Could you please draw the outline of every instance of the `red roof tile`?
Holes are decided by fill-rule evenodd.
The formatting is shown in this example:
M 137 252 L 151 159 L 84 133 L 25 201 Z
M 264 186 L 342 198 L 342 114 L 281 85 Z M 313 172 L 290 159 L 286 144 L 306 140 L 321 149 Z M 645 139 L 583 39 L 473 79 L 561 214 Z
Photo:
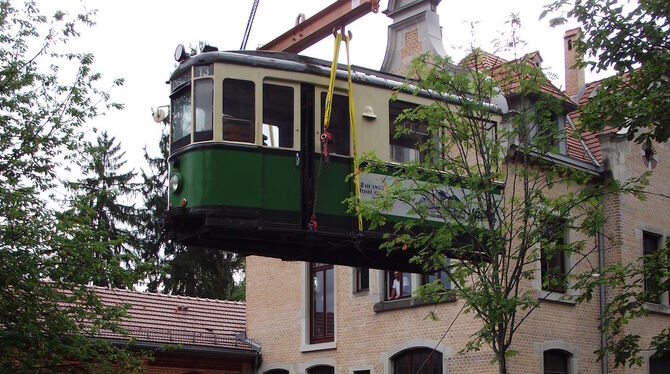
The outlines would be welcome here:
M 253 350 L 251 346 L 236 339 L 235 335 L 246 330 L 246 303 L 151 293 L 136 292 L 132 291 L 99 287 L 94 287 L 95 292 L 99 295 L 103 304 L 107 306 L 129 304 L 128 316 L 123 320 L 122 326 L 127 330 L 129 335 L 139 341 L 144 342 L 203 346 L 217 348 L 236 349 L 248 351 Z M 125 338 L 119 335 L 109 332 L 103 332 L 97 337 L 104 338 Z

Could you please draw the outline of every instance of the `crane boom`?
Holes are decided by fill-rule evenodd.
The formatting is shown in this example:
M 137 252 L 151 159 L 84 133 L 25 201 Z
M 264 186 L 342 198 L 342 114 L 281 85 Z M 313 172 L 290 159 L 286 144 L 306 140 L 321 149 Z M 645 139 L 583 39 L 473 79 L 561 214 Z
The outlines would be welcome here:
M 313 16 L 300 23 L 280 36 L 258 49 L 260 50 L 288 52 L 293 53 L 298 53 L 313 45 L 327 36 L 332 34 L 334 29 L 342 27 L 371 12 L 377 13 L 379 6 L 379 0 L 338 0 Z

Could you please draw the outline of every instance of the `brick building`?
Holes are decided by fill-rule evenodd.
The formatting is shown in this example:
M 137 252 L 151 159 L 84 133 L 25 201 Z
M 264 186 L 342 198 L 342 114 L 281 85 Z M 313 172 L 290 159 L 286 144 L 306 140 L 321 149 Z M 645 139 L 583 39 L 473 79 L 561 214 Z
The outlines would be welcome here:
M 497 366 L 490 362 L 495 355 L 485 347 L 482 351 L 458 354 L 480 325 L 470 314 L 461 315 L 462 301 L 452 300 L 437 304 L 425 304 L 412 298 L 411 293 L 423 280 L 420 274 L 400 274 L 402 298 L 389 300 L 391 273 L 385 271 L 283 261 L 267 258 L 249 257 L 246 264 L 247 288 L 247 333 L 263 347 L 263 363 L 258 372 L 301 374 L 333 373 L 350 374 L 414 372 L 423 364 L 431 349 L 437 350 L 422 371 L 429 373 L 497 373 Z M 645 364 L 638 368 L 614 368 L 612 361 L 603 367 L 593 352 L 601 347 L 601 335 L 599 331 L 601 300 L 598 294 L 588 303 L 577 304 L 569 298 L 574 295 L 570 289 L 561 294 L 547 294 L 537 276 L 525 286 L 537 290 L 538 298 L 546 297 L 547 301 L 526 320 L 516 334 L 512 348 L 519 354 L 509 360 L 509 371 L 516 373 L 670 373 L 667 360 L 652 358 L 653 352 L 645 353 Z M 571 135 L 552 160 L 604 177 L 623 181 L 653 168 L 648 191 L 670 195 L 670 151 L 667 144 L 653 144 L 653 151 L 627 140 L 625 132 L 609 130 L 599 134 L 574 132 L 579 122 L 579 106 L 587 102 L 600 82 L 585 83 L 584 72 L 570 69 L 575 59 L 572 43 L 580 30 L 570 30 L 565 34 L 566 70 L 566 91 L 561 91 L 549 83 L 548 89 L 563 97 L 572 112 L 559 118 L 558 125 Z M 655 250 L 670 233 L 670 200 L 651 194 L 645 202 L 630 196 L 607 197 L 603 203 L 607 216 L 605 232 L 604 251 L 602 258 L 597 252 L 590 253 L 588 260 L 576 265 L 574 272 L 587 270 L 602 259 L 604 263 L 633 263 L 644 253 Z M 411 52 L 424 51 L 436 40 L 434 10 L 439 1 L 390 1 L 387 15 L 400 17 L 389 28 L 389 44 L 383 70 L 400 73 Z M 670 307 L 667 292 L 657 302 L 649 304 L 650 316 L 633 321 L 626 329 L 640 335 L 642 347 L 648 345 L 651 337 L 670 325 Z M 493 69 L 505 61 L 495 56 L 488 56 L 486 63 Z M 318 295 L 310 284 L 315 279 L 325 283 L 325 289 Z M 313 317 L 312 309 L 315 299 L 320 300 L 321 313 Z M 568 233 L 567 240 L 599 240 Z M 541 64 L 541 57 L 536 53 L 528 56 L 537 64 Z M 432 310 L 440 317 L 437 322 L 426 317 Z M 541 263 L 537 260 L 536 269 L 540 274 Z M 407 13 L 411 8 L 419 12 L 412 15 Z M 606 290 L 608 298 L 616 290 Z M 377 149 L 377 155 L 383 155 L 385 150 Z
M 135 339 L 132 348 L 151 351 L 155 360 L 143 364 L 145 373 L 233 374 L 252 373 L 260 362 L 260 348 L 245 337 L 245 303 L 158 294 L 134 292 L 125 290 L 94 287 L 101 300 L 107 306 L 128 305 L 128 316 L 123 320 L 122 325 L 128 333 L 128 337 L 102 332 L 97 337 L 119 344 L 126 344 L 129 337 Z

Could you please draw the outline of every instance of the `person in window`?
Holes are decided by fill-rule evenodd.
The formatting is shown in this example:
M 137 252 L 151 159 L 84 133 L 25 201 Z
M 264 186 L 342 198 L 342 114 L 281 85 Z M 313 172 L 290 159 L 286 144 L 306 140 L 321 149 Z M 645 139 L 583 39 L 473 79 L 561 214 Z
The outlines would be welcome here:
M 398 271 L 394 271 L 394 277 L 391 290 L 390 299 L 398 299 L 400 296 L 400 272 Z
M 247 124 L 243 123 L 237 123 L 234 122 L 230 123 L 225 123 L 223 127 L 223 139 L 228 141 L 232 141 L 253 143 L 253 136 L 252 127 Z

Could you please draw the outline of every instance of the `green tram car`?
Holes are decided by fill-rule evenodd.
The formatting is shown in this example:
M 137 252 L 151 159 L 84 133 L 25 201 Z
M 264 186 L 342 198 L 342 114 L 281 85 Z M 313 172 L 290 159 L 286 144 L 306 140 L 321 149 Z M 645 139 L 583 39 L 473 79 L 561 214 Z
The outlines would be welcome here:
M 357 217 L 348 213 L 344 200 L 354 194 L 353 179 L 347 180 L 353 169 L 352 140 L 349 122 L 346 67 L 338 67 L 329 129 L 334 141 L 328 146 L 329 160 L 321 165 L 321 137 L 325 101 L 329 82 L 330 62 L 288 53 L 251 51 L 221 52 L 202 52 L 182 61 L 170 78 L 171 97 L 171 146 L 169 160 L 170 187 L 165 224 L 172 239 L 186 245 L 215 248 L 247 255 L 258 255 L 276 258 L 408 271 L 420 271 L 408 261 L 412 254 L 407 251 L 394 251 L 389 255 L 378 247 L 382 242 L 382 232 L 358 232 Z M 358 149 L 359 154 L 375 149 L 377 156 L 394 163 L 417 159 L 416 139 L 411 136 L 395 139 L 393 135 L 393 119 L 406 108 L 430 102 L 428 98 L 399 93 L 397 100 L 391 100 L 392 92 L 404 82 L 402 77 L 352 66 Z M 378 188 L 370 176 L 361 177 L 362 197 Z M 309 228 L 313 210 L 318 224 L 316 231 Z

